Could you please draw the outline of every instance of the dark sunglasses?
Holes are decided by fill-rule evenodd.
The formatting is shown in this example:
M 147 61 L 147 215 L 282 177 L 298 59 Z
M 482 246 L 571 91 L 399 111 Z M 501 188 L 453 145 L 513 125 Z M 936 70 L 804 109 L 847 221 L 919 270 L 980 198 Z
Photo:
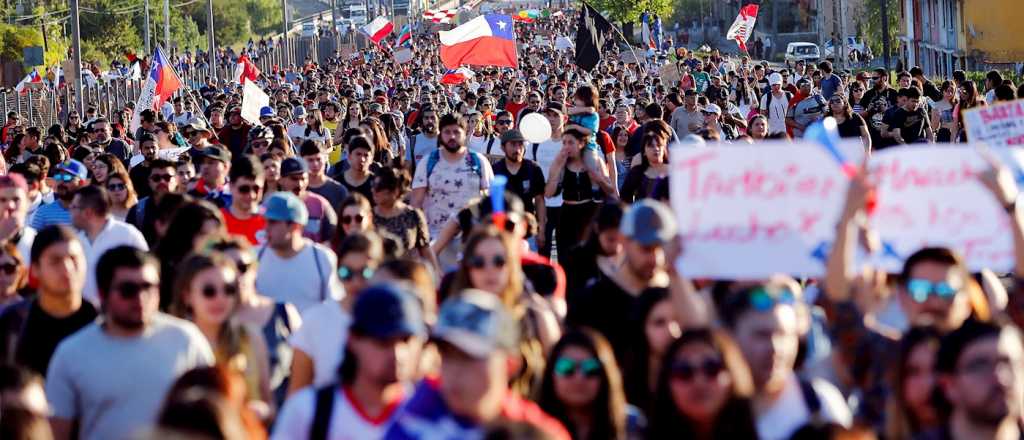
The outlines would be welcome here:
M 480 256 L 472 256 L 467 260 L 470 268 L 477 269 L 482 269 L 488 266 L 488 261 L 484 257 Z M 506 265 L 507 261 L 505 256 L 501 255 L 498 255 L 493 257 L 490 261 L 491 265 L 496 268 L 502 268 Z
M 697 373 L 703 374 L 706 379 L 713 379 L 724 370 L 724 366 L 721 360 L 717 359 L 709 358 L 703 360 L 697 365 L 682 361 L 674 362 L 671 366 L 670 373 L 672 378 L 684 381 L 689 381 L 693 379 Z
M 240 185 L 235 188 L 239 194 L 261 193 L 262 189 L 261 186 L 257 185 Z
M 578 361 L 567 357 L 559 357 L 554 364 L 554 373 L 561 377 L 568 377 L 578 372 L 585 377 L 597 377 L 602 370 L 602 366 L 600 362 L 597 358 L 590 358 Z
M 151 174 L 149 178 L 149 180 L 153 182 L 158 183 L 162 181 L 170 182 L 173 178 L 175 176 L 168 174 Z
M 122 299 L 129 300 L 139 297 L 143 291 L 151 291 L 157 289 L 158 285 L 154 283 L 145 282 L 141 283 L 131 282 L 123 282 L 117 286 L 116 290 Z
M 235 284 L 224 284 L 222 288 L 219 289 L 216 285 L 206 285 L 202 287 L 201 292 L 204 297 L 208 299 L 211 299 L 215 297 L 219 291 L 223 292 L 225 296 L 229 297 L 233 297 L 237 296 L 238 292 L 238 286 Z
M 350 268 L 346 266 L 340 266 L 337 271 L 339 278 L 343 281 L 349 281 L 358 276 L 365 280 L 369 280 L 374 275 L 375 271 L 373 268 L 367 267 L 359 269 Z
M 936 296 L 944 300 L 950 300 L 960 291 L 946 282 L 942 282 L 934 283 L 925 279 L 911 279 L 906 284 L 906 290 L 913 300 L 918 303 L 923 303 L 927 301 L 930 296 Z
M 353 216 L 345 215 L 342 216 L 341 219 L 342 224 L 361 223 L 364 219 L 365 218 L 361 215 L 357 215 L 359 214 Z
M 127 188 L 125 184 L 110 184 L 106 186 L 109 191 L 122 191 L 127 189 L 125 188 Z
M 16 274 L 19 268 L 19 265 L 14 263 L 7 263 L 5 264 L 0 264 L 0 270 L 7 275 L 12 275 Z
M 496 122 L 496 124 L 501 125 L 510 125 L 512 124 L 512 120 L 508 119 L 498 119 Z

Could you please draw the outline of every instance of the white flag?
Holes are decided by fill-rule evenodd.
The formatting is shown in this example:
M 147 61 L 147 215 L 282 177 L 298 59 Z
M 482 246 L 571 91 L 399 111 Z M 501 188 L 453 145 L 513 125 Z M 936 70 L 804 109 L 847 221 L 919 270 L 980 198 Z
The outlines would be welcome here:
M 243 85 L 243 92 L 241 110 L 241 117 L 253 124 L 260 124 L 259 117 L 261 108 L 270 104 L 270 98 L 263 90 L 252 81 L 246 81 Z

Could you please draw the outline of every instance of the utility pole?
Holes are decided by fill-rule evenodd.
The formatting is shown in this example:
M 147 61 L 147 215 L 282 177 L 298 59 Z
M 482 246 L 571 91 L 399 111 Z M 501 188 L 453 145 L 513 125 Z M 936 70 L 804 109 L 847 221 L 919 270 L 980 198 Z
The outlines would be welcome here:
M 208 48 L 208 55 L 210 66 L 211 77 L 217 80 L 217 52 L 215 43 L 214 32 L 213 0 L 207 0 L 207 26 Z
M 164 29 L 164 41 L 165 39 L 164 48 L 169 51 L 171 47 L 170 36 L 170 15 L 169 0 L 163 0 L 163 7 Z
M 335 48 L 337 48 L 340 43 L 340 35 L 338 31 L 338 25 L 339 25 L 337 13 L 337 7 L 336 0 L 331 0 L 331 11 L 332 25 L 333 29 L 331 29 L 333 33 L 334 39 L 333 37 Z
M 288 0 L 281 0 L 282 8 L 283 25 L 282 32 L 282 50 L 284 55 L 284 59 L 281 68 L 288 68 L 290 57 L 288 38 L 289 28 L 290 26 L 289 21 Z
M 147 55 L 152 53 L 150 42 L 150 15 L 149 0 L 144 0 L 144 46 Z
M 886 0 L 878 0 L 881 14 L 881 23 L 884 63 L 884 67 L 888 70 L 890 66 L 890 51 L 889 28 L 889 21 Z
M 81 47 L 80 32 L 79 9 L 79 4 L 78 0 L 69 0 L 70 6 L 70 19 L 72 27 L 71 37 L 72 41 L 73 61 L 74 66 L 72 74 L 72 82 L 75 92 L 75 104 L 74 109 L 79 115 L 83 115 L 83 95 L 81 69 Z

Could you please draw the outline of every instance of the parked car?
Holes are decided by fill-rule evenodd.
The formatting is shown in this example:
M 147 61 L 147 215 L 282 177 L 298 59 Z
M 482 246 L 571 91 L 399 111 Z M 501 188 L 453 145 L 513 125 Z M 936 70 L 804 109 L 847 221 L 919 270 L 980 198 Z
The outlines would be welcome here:
M 846 42 L 846 51 L 844 55 L 851 59 L 855 58 L 862 61 L 866 56 L 870 56 L 870 48 L 865 44 L 863 40 L 857 37 L 847 37 Z M 834 44 L 832 39 L 825 42 L 823 49 L 824 57 L 827 58 L 834 58 Z
M 820 51 L 817 44 L 806 42 L 794 42 L 788 44 L 785 55 L 785 61 L 790 63 L 795 62 L 800 60 L 812 62 L 817 62 L 821 57 Z

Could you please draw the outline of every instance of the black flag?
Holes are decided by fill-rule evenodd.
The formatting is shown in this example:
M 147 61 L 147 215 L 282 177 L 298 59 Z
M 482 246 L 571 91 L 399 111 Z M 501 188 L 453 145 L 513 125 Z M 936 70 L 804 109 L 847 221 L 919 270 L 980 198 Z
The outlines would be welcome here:
M 588 4 L 584 3 L 580 11 L 575 46 L 575 65 L 586 71 L 590 71 L 600 62 L 601 49 L 604 45 L 606 37 L 614 31 L 613 25 L 595 9 Z

